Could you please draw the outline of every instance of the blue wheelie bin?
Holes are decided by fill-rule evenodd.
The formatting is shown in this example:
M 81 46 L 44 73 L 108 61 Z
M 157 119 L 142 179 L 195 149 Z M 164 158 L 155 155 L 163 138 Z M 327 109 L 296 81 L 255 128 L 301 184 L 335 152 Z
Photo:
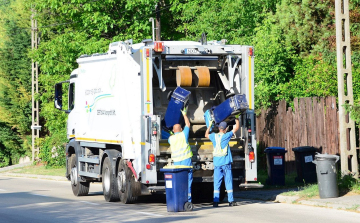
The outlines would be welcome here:
M 192 171 L 192 166 L 174 165 L 172 166 L 166 166 L 162 169 L 159 170 L 164 173 L 165 184 L 166 190 L 166 194 L 167 212 L 174 212 L 193 211 L 193 204 L 190 202 L 188 202 L 188 174 L 191 169 Z
M 267 160 L 268 176 L 267 183 L 271 185 L 285 185 L 285 154 L 287 151 L 282 147 L 269 147 L 264 150 L 265 154 L 266 152 Z
M 191 92 L 184 89 L 180 87 L 177 87 L 172 93 L 170 97 L 170 99 L 166 112 L 161 124 L 162 126 L 162 139 L 168 139 L 170 135 L 169 130 L 172 130 L 174 124 L 179 124 L 183 127 L 185 123 L 181 111 L 183 108 L 187 106 Z

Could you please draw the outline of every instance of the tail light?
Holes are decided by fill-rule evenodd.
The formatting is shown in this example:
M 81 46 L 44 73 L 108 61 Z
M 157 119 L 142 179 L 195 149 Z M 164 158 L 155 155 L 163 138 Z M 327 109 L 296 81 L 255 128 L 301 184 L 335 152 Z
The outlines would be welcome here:
M 254 56 L 254 51 L 252 47 L 250 47 L 248 52 L 248 56 Z
M 157 52 L 163 52 L 164 48 L 164 43 L 162 42 L 154 42 L 154 51 Z
M 255 156 L 254 151 L 250 151 L 249 154 L 249 161 L 251 162 L 255 162 Z
M 154 154 L 150 154 L 149 157 L 149 163 L 153 165 L 154 163 L 155 165 L 155 155 Z
M 146 57 L 149 57 L 150 55 L 150 49 L 146 49 Z

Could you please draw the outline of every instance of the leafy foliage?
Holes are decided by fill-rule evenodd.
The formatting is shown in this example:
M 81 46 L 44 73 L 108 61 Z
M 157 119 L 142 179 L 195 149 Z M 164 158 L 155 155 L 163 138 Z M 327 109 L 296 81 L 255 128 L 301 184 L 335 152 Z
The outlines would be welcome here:
M 222 1 L 212 0 L 201 0 L 189 1 L 173 0 L 171 10 L 175 14 L 174 18 L 178 21 L 179 25 L 176 30 L 184 34 L 184 39 L 198 40 L 201 33 L 205 32 L 207 35 L 209 40 L 217 40 L 226 39 L 233 44 L 250 44 L 251 36 L 255 34 L 254 31 L 257 25 L 261 24 L 263 19 L 267 16 L 266 12 L 274 12 L 276 9 L 276 3 L 281 2 L 277 0 L 255 0 L 251 1 L 245 0 L 226 0 Z
M 28 155 L 31 151 L 28 142 L 28 135 L 30 134 L 31 116 L 31 83 L 31 72 L 30 59 L 27 55 L 30 45 L 30 35 L 29 30 L 19 28 L 25 23 L 17 15 L 29 16 L 29 13 L 24 13 L 23 0 L 17 1 L 8 1 L 0 6 L 0 16 L 2 33 L 3 37 L 0 42 L 0 133 L 0 166 L 10 164 L 17 161 L 21 156 Z

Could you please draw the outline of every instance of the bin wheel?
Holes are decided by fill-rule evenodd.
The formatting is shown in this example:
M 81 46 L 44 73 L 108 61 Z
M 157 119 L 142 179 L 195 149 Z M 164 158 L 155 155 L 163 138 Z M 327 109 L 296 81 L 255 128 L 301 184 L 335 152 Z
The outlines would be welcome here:
M 190 202 L 186 202 L 184 206 L 184 210 L 187 211 L 192 211 L 194 207 L 194 205 Z

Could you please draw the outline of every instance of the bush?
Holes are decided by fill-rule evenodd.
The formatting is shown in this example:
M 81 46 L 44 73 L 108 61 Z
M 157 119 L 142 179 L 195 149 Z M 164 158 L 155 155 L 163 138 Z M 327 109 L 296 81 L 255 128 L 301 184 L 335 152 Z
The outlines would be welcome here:
M 40 145 L 41 150 L 40 148 L 39 158 L 40 158 L 42 162 L 46 163 L 47 166 L 54 167 L 63 167 L 65 166 L 66 158 L 65 152 L 67 139 L 65 134 L 65 136 L 61 133 L 55 133 L 57 134 L 53 134 L 50 138 L 50 136 L 45 137 L 45 139 L 38 142 Z
M 356 179 L 350 174 L 342 176 L 339 173 L 338 182 L 339 191 L 343 193 L 351 192 L 360 193 L 360 184 L 359 180 Z

